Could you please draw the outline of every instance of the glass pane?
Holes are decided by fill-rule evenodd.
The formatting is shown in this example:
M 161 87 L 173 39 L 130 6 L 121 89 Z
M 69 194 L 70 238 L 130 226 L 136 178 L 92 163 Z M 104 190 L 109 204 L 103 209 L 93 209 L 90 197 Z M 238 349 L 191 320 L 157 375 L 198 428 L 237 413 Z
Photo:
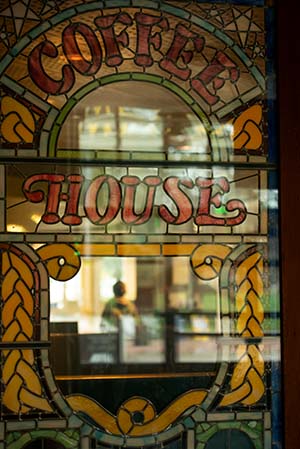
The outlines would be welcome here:
M 79 103 L 75 106 L 65 122 L 59 135 L 58 146 L 62 149 L 73 149 L 114 150 L 142 152 L 150 152 L 165 151 L 172 152 L 181 151 L 202 154 L 210 152 L 208 136 L 204 126 L 194 112 L 175 95 L 162 87 L 155 86 L 145 82 L 130 81 L 106 86 L 99 90 L 88 95 Z
M 192 166 L 180 168 L 120 166 L 91 167 L 85 166 L 67 166 L 55 168 L 45 165 L 26 166 L 22 164 L 7 166 L 7 188 L 9 192 L 6 211 L 6 229 L 10 232 L 28 232 L 36 235 L 55 231 L 60 234 L 73 233 L 68 241 L 78 242 L 78 235 L 82 235 L 84 241 L 87 231 L 92 235 L 88 240 L 92 243 L 95 233 L 100 235 L 94 242 L 108 241 L 102 234 L 132 234 L 132 242 L 151 242 L 158 241 L 154 235 L 194 235 L 194 243 L 198 234 L 229 234 L 256 235 L 262 237 L 267 235 L 267 208 L 270 201 L 267 189 L 267 171 L 262 169 L 242 170 L 232 166 L 228 167 L 197 168 Z M 26 210 L 31 210 L 33 214 L 27 215 Z M 144 235 L 144 240 L 137 236 Z M 276 208 L 276 197 L 273 202 Z
M 151 0 L 102 2 L 82 0 L 48 2 L 43 1 L 7 1 L 0 11 L 1 36 L 0 99 L 0 163 L 1 373 L 0 444 L 15 448 L 43 445 L 88 448 L 219 449 L 280 447 L 280 342 L 278 202 L 274 73 L 274 8 L 263 0 L 223 2 Z

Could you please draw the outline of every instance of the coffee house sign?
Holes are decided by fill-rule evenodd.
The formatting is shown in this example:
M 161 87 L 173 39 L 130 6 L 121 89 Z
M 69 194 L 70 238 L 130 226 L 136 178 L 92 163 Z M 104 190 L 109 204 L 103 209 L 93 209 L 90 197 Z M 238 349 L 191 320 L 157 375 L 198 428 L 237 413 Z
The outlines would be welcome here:
M 158 176 L 147 176 L 141 179 L 137 176 L 124 176 L 120 179 L 110 175 L 101 175 L 96 177 L 91 181 L 86 181 L 84 176 L 75 174 L 66 175 L 58 174 L 42 173 L 33 175 L 27 178 L 23 185 L 23 194 L 30 203 L 42 203 L 44 211 L 40 221 L 49 225 L 61 222 L 66 225 L 79 225 L 83 222 L 78 210 L 83 208 L 85 217 L 95 225 L 105 225 L 111 223 L 121 211 L 121 218 L 123 223 L 129 225 L 139 225 L 147 223 L 152 215 L 155 206 L 161 220 L 168 224 L 179 225 L 185 223 L 193 218 L 195 225 L 235 226 L 242 223 L 247 215 L 246 205 L 239 199 L 230 199 L 223 203 L 222 196 L 230 191 L 230 185 L 226 177 L 211 178 L 197 177 L 195 179 L 170 176 L 164 179 Z M 212 214 L 212 208 L 218 209 L 222 208 L 223 215 Z M 65 205 L 62 213 L 61 204 Z
M 47 38 L 34 47 L 29 56 L 28 63 L 29 74 L 34 83 L 45 93 L 55 95 L 62 95 L 67 93 L 73 88 L 77 75 L 90 76 L 101 73 L 104 66 L 114 68 L 121 66 L 127 59 L 121 51 L 129 47 L 131 36 L 134 35 L 135 43 L 131 46 L 134 50 L 134 66 L 146 69 L 152 66 L 159 54 L 159 68 L 164 72 L 166 76 L 171 75 L 182 81 L 189 81 L 192 90 L 211 106 L 217 103 L 219 99 L 217 92 L 223 87 L 226 80 L 235 83 L 239 78 L 239 70 L 235 62 L 224 51 L 217 51 L 212 58 L 200 71 L 196 55 L 207 52 L 205 37 L 201 33 L 193 31 L 182 23 L 178 23 L 170 35 L 170 26 L 168 18 L 147 13 L 137 12 L 132 16 L 127 12 L 105 15 L 95 15 L 93 27 L 79 20 L 65 27 L 61 35 L 61 42 L 58 44 Z M 47 71 L 43 63 L 45 57 L 51 58 L 55 63 L 59 63 L 64 58 L 67 63 L 60 68 L 60 79 L 54 79 Z M 193 63 L 197 63 L 198 71 L 192 75 Z M 62 46 L 62 55 L 56 48 Z
M 264 81 L 257 68 L 226 34 L 198 16 L 167 4 L 159 5 L 159 14 L 153 1 L 153 8 L 99 8 L 92 2 L 88 11 L 83 8 L 67 8 L 62 16 L 50 27 L 37 28 L 31 43 L 23 52 L 27 57 L 27 64 L 22 66 L 23 78 L 33 93 L 29 100 L 37 103 L 31 106 L 16 95 L 14 101 L 4 95 L 4 119 L 3 134 L 9 149 L 13 145 L 18 157 L 33 142 L 36 154 L 42 157 L 62 158 L 60 164 L 65 165 L 64 158 L 96 159 L 99 165 L 92 177 L 83 170 L 64 169 L 56 173 L 37 166 L 24 176 L 24 181 L 18 183 L 17 191 L 14 178 L 7 181 L 6 190 L 16 205 L 18 225 L 27 229 L 21 209 L 23 204 L 29 205 L 40 226 L 29 229 L 33 232 L 50 232 L 59 229 L 65 232 L 81 232 L 81 225 L 92 226 L 95 233 L 101 233 L 101 226 L 115 225 L 123 232 L 144 232 L 142 225 L 148 224 L 147 233 L 155 220 L 158 233 L 206 232 L 211 232 L 210 226 L 217 226 L 221 233 L 225 227 L 232 227 L 239 232 L 249 232 L 248 227 L 251 220 L 251 232 L 257 232 L 258 226 L 253 217 L 259 201 L 258 186 L 264 186 L 262 170 L 253 171 L 253 195 L 248 205 L 249 198 L 243 197 L 245 190 L 238 178 L 225 170 L 216 172 L 199 166 L 199 162 L 234 162 L 236 157 L 246 157 L 242 151 L 236 153 L 235 133 L 239 133 L 242 141 L 246 135 L 250 158 L 263 155 L 261 124 L 263 107 L 260 101 L 264 88 Z M 105 141 L 99 141 L 99 148 L 93 152 L 86 148 L 64 148 L 59 139 L 73 111 L 82 101 L 104 89 L 106 84 L 133 80 L 155 85 L 159 89 L 165 89 L 181 99 L 198 120 L 205 135 L 205 148 L 187 156 L 178 150 L 175 156 L 165 147 L 155 154 L 159 161 L 190 160 L 192 167 L 196 161 L 198 169 L 189 173 L 180 169 L 178 174 L 152 167 L 137 175 L 129 166 L 120 175 L 116 175 L 113 169 L 105 169 L 105 161 L 118 161 L 122 150 L 118 148 L 110 152 L 105 150 Z M 18 117 L 23 115 L 27 139 L 23 141 L 16 127 L 9 133 L 11 104 L 19 108 Z M 16 217 L 11 217 L 13 209 L 6 209 L 7 231 L 14 232 L 16 227 L 11 228 L 10 223 L 16 224 Z M 139 160 L 138 150 L 132 150 L 128 157 L 125 152 L 121 159 Z M 18 56 L 10 61 L 11 70 L 19 70 Z M 143 160 L 156 158 L 143 152 Z M 12 88 L 10 80 L 4 78 L 4 82 Z

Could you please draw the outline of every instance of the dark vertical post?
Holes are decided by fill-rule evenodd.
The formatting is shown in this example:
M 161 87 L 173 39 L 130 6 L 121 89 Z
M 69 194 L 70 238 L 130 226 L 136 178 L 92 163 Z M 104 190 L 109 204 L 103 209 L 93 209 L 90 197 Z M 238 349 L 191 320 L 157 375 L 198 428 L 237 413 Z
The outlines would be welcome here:
M 278 1 L 276 5 L 277 27 L 278 65 L 277 69 L 280 130 L 280 188 L 281 260 L 282 319 L 283 327 L 283 375 L 284 397 L 284 429 L 285 449 L 292 449 L 299 447 L 300 433 L 300 428 L 298 420 L 298 413 L 300 401 L 300 298 L 300 286 L 299 282 L 300 264 L 300 144 L 300 88 L 299 84 L 300 66 L 299 4 L 293 0 Z
M 166 274 L 165 278 L 166 282 L 165 288 L 166 300 L 165 323 L 165 347 L 166 363 L 168 371 L 170 372 L 174 371 L 176 345 L 175 336 L 175 310 L 170 300 L 170 292 L 172 285 L 172 258 L 166 257 Z

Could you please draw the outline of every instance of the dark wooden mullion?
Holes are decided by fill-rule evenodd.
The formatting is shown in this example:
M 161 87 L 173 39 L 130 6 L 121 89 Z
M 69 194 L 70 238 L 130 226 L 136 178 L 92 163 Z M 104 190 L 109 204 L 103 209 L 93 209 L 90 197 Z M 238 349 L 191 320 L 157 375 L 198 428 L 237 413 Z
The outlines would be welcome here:
M 284 449 L 294 449 L 299 447 L 300 433 L 298 414 L 300 402 L 300 290 L 299 282 L 300 264 L 300 133 L 300 87 L 299 82 L 300 62 L 299 5 L 295 0 L 278 0 L 276 4 L 277 27 L 276 40 L 278 62 L 277 67 L 278 105 L 280 156 L 280 200 L 281 280 L 282 311 L 283 349 L 283 366 L 284 438 Z

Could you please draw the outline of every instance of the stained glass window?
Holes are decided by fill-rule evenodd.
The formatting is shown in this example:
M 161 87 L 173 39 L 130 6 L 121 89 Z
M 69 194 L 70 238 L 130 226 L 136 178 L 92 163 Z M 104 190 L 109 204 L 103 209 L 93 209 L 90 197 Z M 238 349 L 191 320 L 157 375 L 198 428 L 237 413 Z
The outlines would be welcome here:
M 280 312 L 278 250 L 278 201 L 276 132 L 274 100 L 273 7 L 263 0 L 226 2 L 133 0 L 52 2 L 33 1 L 9 1 L 0 9 L 1 95 L 0 171 L 1 333 L 1 397 L 0 448 L 81 448 L 223 449 L 248 448 L 280 448 Z

